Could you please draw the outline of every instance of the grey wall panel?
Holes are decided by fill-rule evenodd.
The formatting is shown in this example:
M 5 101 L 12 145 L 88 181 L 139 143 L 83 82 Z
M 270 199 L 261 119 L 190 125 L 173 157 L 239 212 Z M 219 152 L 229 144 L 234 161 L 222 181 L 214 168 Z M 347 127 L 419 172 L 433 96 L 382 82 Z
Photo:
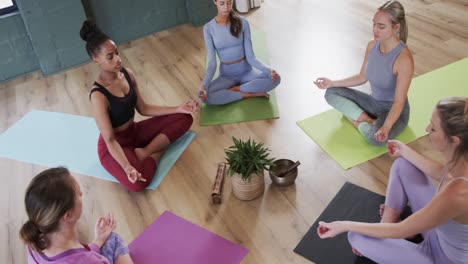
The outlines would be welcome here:
M 39 64 L 26 31 L 26 29 L 19 13 L 18 13 L 0 18 L 0 82 L 11 79 L 23 74 L 39 69 Z
M 86 19 L 83 7 L 81 1 L 71 0 L 16 0 L 27 31 L 41 68 L 43 74 L 48 75 L 85 62 L 89 59 L 84 49 L 84 43 L 79 37 L 79 31 L 82 21 Z

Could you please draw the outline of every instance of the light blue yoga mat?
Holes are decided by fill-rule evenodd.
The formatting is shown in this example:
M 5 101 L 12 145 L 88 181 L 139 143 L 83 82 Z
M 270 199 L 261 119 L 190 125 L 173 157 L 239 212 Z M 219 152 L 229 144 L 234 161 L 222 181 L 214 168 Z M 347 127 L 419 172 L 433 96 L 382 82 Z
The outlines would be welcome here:
M 3 157 L 27 162 L 49 167 L 64 166 L 73 172 L 116 182 L 118 181 L 106 171 L 100 163 L 97 152 L 97 141 L 100 134 L 93 118 L 62 113 L 33 110 L 26 115 L 6 131 L 0 135 L 0 156 Z M 195 136 L 194 132 L 189 131 L 170 146 L 160 161 L 154 177 L 147 189 L 156 189 L 172 167 Z

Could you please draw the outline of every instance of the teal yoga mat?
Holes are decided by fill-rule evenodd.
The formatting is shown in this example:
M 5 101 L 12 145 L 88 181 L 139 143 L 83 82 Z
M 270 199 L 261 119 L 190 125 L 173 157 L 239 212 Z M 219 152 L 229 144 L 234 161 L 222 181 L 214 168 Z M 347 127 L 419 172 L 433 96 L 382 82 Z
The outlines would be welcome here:
M 250 98 L 224 105 L 203 105 L 202 108 L 200 121 L 200 125 L 205 126 L 241 122 L 279 118 L 279 113 L 276 99 L 275 90 L 269 92 L 270 96 L 269 101 L 265 98 Z M 268 64 L 268 56 L 266 47 L 265 34 L 260 31 L 252 29 L 252 40 L 254 52 L 257 58 L 266 64 Z M 214 79 L 218 76 L 218 71 L 216 71 Z M 219 59 L 218 61 L 218 67 L 219 65 Z
M 107 180 L 117 182 L 100 164 L 97 152 L 97 141 L 100 134 L 93 118 L 54 112 L 41 111 L 33 110 L 26 115 L 6 131 L 0 135 L 0 156 L 3 157 L 50 167 L 63 166 L 74 172 Z M 147 189 L 156 189 L 172 167 L 196 135 L 189 131 L 170 146 L 162 158 L 152 181 Z
M 411 108 L 409 124 L 405 131 L 396 138 L 399 140 L 406 143 L 411 142 L 427 134 L 424 130 L 429 122 L 434 107 L 439 100 L 446 97 L 457 96 L 468 97 L 468 58 L 459 61 L 414 78 L 411 84 L 408 96 Z M 343 115 L 335 110 L 331 110 L 297 122 L 297 125 L 340 165 L 343 169 L 347 169 L 386 153 L 387 151 L 386 147 L 376 147 L 369 144 Z

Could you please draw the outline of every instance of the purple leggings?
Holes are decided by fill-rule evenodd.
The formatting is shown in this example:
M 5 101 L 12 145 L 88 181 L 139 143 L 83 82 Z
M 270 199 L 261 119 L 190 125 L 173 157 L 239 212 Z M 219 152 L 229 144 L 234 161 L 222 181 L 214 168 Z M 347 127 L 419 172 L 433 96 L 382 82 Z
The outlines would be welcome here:
M 350 243 L 355 249 L 368 258 L 378 263 L 451 263 L 444 254 L 439 244 L 438 237 L 435 228 L 423 233 L 424 241 L 419 244 L 412 243 L 404 239 L 383 239 L 370 237 L 356 233 L 348 232 L 348 239 Z M 421 171 L 412 164 L 403 158 L 398 158 L 394 163 L 391 169 L 389 182 L 386 195 L 385 207 L 393 208 L 401 213 L 409 201 L 413 213 L 424 207 L 434 196 L 438 192 L 436 188 L 429 178 Z

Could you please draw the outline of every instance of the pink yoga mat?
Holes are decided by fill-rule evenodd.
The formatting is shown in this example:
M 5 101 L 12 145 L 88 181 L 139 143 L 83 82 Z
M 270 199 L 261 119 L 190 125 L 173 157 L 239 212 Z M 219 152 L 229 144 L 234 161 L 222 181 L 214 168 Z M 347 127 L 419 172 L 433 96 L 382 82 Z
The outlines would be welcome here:
M 150 263 L 173 264 L 229 264 L 240 263 L 247 253 L 246 249 L 223 238 L 167 211 L 166 211 L 135 239 L 129 246 L 131 256 L 135 264 L 146 264 Z

